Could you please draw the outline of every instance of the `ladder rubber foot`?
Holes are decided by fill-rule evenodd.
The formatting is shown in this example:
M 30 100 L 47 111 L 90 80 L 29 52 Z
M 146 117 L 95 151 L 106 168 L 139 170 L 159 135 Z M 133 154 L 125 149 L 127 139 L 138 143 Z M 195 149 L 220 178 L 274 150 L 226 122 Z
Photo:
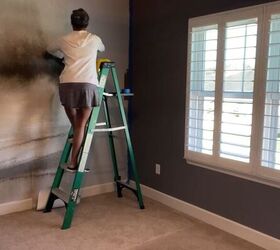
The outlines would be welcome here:
M 140 209 L 145 209 L 145 206 L 144 205 L 140 205 Z

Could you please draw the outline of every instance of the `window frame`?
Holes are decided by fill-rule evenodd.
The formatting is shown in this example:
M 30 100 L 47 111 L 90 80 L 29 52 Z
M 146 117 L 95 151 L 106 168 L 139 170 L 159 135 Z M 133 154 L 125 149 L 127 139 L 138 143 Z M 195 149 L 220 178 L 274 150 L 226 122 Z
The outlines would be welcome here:
M 260 119 L 261 129 L 259 138 L 260 142 L 259 141 L 260 145 L 258 149 L 258 153 L 260 160 L 256 166 L 256 173 L 257 175 L 267 179 L 275 181 L 280 183 L 280 170 L 276 170 L 271 168 L 261 166 L 262 148 L 263 131 L 264 121 L 265 95 L 263 95 L 259 94 L 260 99 L 261 103 L 260 107 L 261 107 L 262 116 Z M 266 4 L 264 9 L 264 13 L 263 16 L 265 21 L 263 23 L 263 30 L 264 34 L 268 34 L 270 29 L 269 21 L 271 17 L 271 15 L 276 14 L 280 14 L 280 1 L 278 1 L 271 4 Z M 261 86 L 259 88 L 260 93 L 266 93 L 266 86 L 267 72 L 268 56 L 269 36 L 265 36 L 263 40 L 263 50 L 262 54 L 263 62 L 263 80 L 264 84 L 260 84 Z
M 251 180 L 275 186 L 280 187 L 280 170 L 277 170 L 261 166 L 262 156 L 264 110 L 268 55 L 269 35 L 269 22 L 271 15 L 280 13 L 280 1 L 258 5 L 209 15 L 191 18 L 188 23 L 188 42 L 187 65 L 187 74 L 186 78 L 187 82 L 186 108 L 185 117 L 185 128 L 184 157 L 188 164 L 194 165 L 229 174 Z M 225 33 L 226 23 L 251 18 L 257 18 L 257 33 L 256 56 L 254 75 L 253 106 L 252 113 L 252 119 L 249 163 L 242 162 L 220 157 L 219 152 L 221 131 L 222 104 L 223 96 L 224 53 L 225 43 Z M 188 151 L 187 147 L 188 143 L 189 100 L 190 96 L 190 91 L 191 55 L 192 37 L 191 33 L 193 27 L 209 26 L 211 25 L 218 25 L 218 31 L 216 71 L 215 102 L 213 145 L 213 155 L 209 155 L 192 151 Z

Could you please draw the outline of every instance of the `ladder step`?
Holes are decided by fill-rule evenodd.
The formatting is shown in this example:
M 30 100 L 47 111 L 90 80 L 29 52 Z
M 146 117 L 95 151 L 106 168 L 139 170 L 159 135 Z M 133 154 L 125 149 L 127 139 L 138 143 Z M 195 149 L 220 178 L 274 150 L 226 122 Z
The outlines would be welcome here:
M 105 126 L 106 124 L 106 122 L 99 122 L 101 123 L 96 123 L 96 127 Z M 68 142 L 72 144 L 73 142 L 73 137 L 69 137 L 71 138 L 68 138 Z
M 68 163 L 64 163 L 60 165 L 61 168 L 70 173 L 75 173 L 79 170 L 77 169 L 70 169 L 67 167 L 71 165 Z M 84 169 L 85 174 L 86 173 L 90 172 L 90 169 L 86 168 L 87 169 Z
M 109 128 L 97 129 L 93 129 L 94 132 L 108 132 L 122 130 L 126 129 L 126 126 L 121 126 L 119 127 Z
M 105 126 L 106 124 L 106 122 L 102 122 L 100 123 L 96 123 L 96 126 Z
M 69 199 L 69 194 L 68 194 L 60 189 L 58 188 L 54 188 L 53 190 L 52 188 L 52 193 L 58 197 L 58 198 L 67 203 Z
M 109 97 L 117 96 L 117 92 L 113 92 L 107 93 L 109 92 L 104 92 L 103 95 Z M 125 97 L 128 96 L 134 96 L 134 94 L 132 93 L 125 93 L 121 92 L 120 95 Z
M 113 95 L 115 94 L 111 93 L 104 92 L 103 95 L 109 97 L 115 96 Z

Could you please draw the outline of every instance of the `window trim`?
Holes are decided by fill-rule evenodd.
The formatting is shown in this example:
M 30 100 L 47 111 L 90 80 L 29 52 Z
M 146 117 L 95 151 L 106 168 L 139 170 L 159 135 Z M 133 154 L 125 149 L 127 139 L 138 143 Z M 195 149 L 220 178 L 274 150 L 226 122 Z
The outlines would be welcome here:
M 259 124 L 262 124 L 261 129 L 261 136 L 259 136 L 260 141 L 261 140 L 258 154 L 260 158 L 260 162 L 256 164 L 256 174 L 259 176 L 272 180 L 276 181 L 280 183 L 280 170 L 277 170 L 261 166 L 262 148 L 263 131 L 264 117 L 264 111 L 265 95 L 263 95 L 259 94 L 258 97 L 262 99 L 260 100 L 262 101 L 260 106 L 262 109 L 262 115 L 259 121 Z M 280 13 L 280 1 L 278 1 L 271 4 L 269 4 L 263 5 L 267 7 L 264 10 L 264 20 L 267 20 L 261 24 L 263 24 L 263 30 L 264 34 L 268 34 L 270 26 L 268 20 L 270 19 L 271 15 L 275 14 Z M 261 65 L 264 67 L 263 74 L 263 81 L 266 82 L 267 76 L 268 51 L 269 40 L 269 36 L 265 36 L 263 40 L 263 52 L 262 56 L 263 60 L 260 60 L 265 64 Z M 265 84 L 260 84 L 259 89 L 260 93 L 265 93 Z
M 184 157 L 188 164 L 194 165 L 220 172 L 225 173 L 243 178 L 278 187 L 280 188 L 280 171 L 273 169 L 261 166 L 262 150 L 265 94 L 267 68 L 268 52 L 268 46 L 269 36 L 264 34 L 268 34 L 269 28 L 269 22 L 270 16 L 280 12 L 280 1 L 252 6 L 204 16 L 191 18 L 188 23 L 188 37 L 187 74 L 186 78 L 187 82 L 187 87 L 185 121 L 185 126 Z M 188 131 L 187 127 L 189 119 L 190 78 L 191 48 L 191 31 L 193 27 L 218 25 L 218 46 L 217 55 L 215 99 L 215 119 L 214 126 L 221 126 L 222 90 L 223 78 L 225 31 L 225 23 L 232 22 L 243 19 L 257 18 L 258 27 L 256 60 L 254 76 L 253 108 L 252 113 L 252 126 L 250 146 L 250 163 L 245 163 L 225 158 L 220 157 L 214 153 L 219 151 L 219 144 L 217 139 L 220 138 L 220 129 L 214 129 L 213 140 L 213 155 L 209 155 L 187 150 L 186 146 L 188 142 Z

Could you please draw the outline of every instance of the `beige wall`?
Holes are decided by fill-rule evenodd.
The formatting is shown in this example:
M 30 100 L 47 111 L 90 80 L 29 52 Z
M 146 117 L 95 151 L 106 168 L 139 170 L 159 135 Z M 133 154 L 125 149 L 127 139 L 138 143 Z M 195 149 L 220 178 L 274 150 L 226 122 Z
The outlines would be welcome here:
M 53 66 L 42 58 L 42 53 L 50 41 L 70 31 L 69 17 L 73 9 L 81 7 L 87 10 L 90 16 L 90 23 L 89 30 L 99 35 L 102 39 L 106 47 L 106 52 L 102 53 L 99 57 L 107 57 L 117 62 L 119 77 L 122 84 L 123 76 L 128 64 L 128 0 L 82 0 L 78 1 L 70 0 L 50 1 L 36 0 L 1 0 L 0 29 L 0 166 L 0 204 L 7 202 L 33 197 L 35 200 L 39 190 L 50 186 L 58 162 L 58 158 L 64 143 L 69 124 L 59 102 L 57 90 L 57 79 L 54 75 Z M 91 168 L 94 164 L 94 170 L 86 179 L 86 184 L 96 184 L 108 181 L 112 179 L 111 164 L 108 152 L 107 138 L 102 134 L 96 137 L 88 163 Z M 123 145 L 123 137 L 121 136 L 116 139 L 120 147 L 119 158 L 123 166 L 126 161 L 126 151 Z

